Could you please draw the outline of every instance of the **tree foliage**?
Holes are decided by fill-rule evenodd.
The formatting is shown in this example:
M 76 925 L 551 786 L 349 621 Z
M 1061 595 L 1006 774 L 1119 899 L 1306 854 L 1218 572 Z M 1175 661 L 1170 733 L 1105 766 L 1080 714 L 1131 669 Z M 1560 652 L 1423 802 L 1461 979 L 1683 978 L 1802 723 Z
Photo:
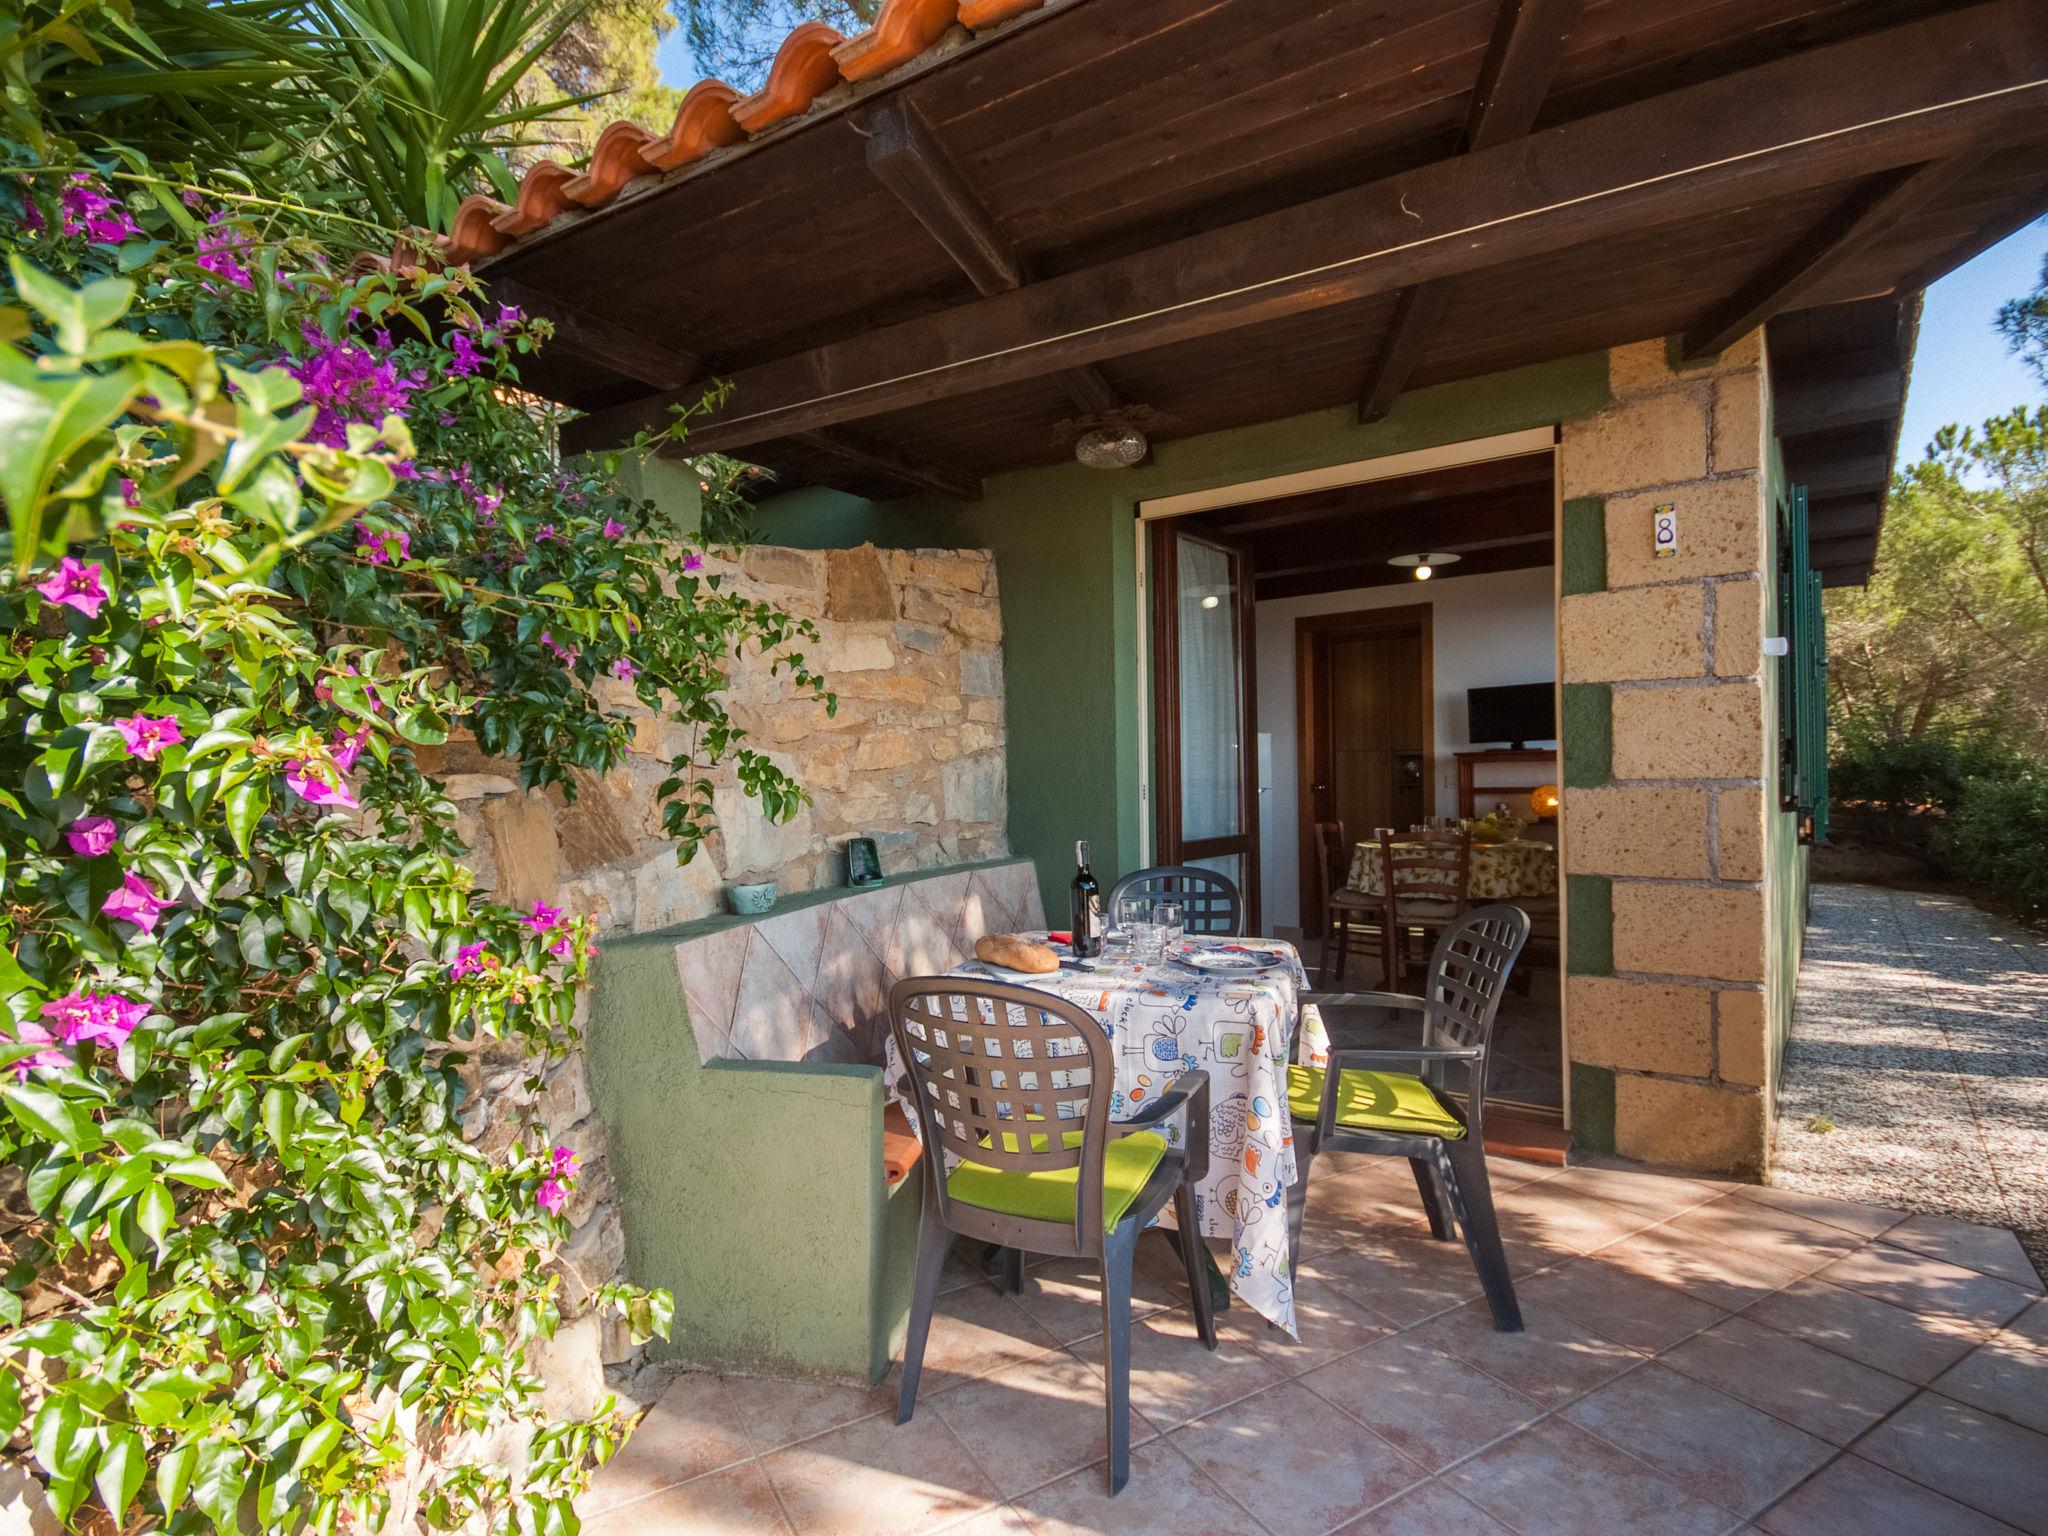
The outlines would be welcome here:
M 704 75 L 720 79 L 743 91 L 757 89 L 765 80 L 778 48 L 790 31 L 806 21 L 823 21 L 850 35 L 873 23 L 881 0 L 672 0 L 693 56 Z

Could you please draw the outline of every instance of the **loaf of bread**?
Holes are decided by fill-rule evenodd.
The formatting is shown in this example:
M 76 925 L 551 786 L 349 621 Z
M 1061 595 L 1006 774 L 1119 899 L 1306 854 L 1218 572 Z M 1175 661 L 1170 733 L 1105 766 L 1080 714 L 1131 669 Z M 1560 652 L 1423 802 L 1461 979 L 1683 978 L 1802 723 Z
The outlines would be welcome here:
M 1054 951 L 1045 945 L 1031 942 L 1016 933 L 994 933 L 982 936 L 975 944 L 975 956 L 984 963 L 1014 971 L 1035 974 L 1053 973 L 1058 970 L 1058 960 Z

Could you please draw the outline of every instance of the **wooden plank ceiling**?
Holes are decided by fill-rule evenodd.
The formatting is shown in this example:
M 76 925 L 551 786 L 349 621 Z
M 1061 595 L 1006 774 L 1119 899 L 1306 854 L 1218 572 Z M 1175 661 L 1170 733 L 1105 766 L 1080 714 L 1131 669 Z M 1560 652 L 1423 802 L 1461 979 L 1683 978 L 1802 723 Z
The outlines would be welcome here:
M 619 443 L 723 377 L 736 388 L 691 440 L 766 465 L 782 487 L 820 483 L 880 497 L 926 488 L 972 497 L 986 475 L 1065 459 L 1088 426 L 1131 416 L 1156 442 L 1341 404 L 1372 420 L 1410 389 L 1666 334 L 1701 354 L 1768 323 L 1795 473 L 1813 476 L 1817 558 L 1831 583 L 1867 577 L 1903 391 L 1915 294 L 1930 280 L 2048 208 L 2048 5 L 2014 0 L 1051 0 L 1000 26 L 944 39 L 891 73 L 829 92 L 791 123 L 534 229 L 479 268 L 489 284 L 559 323 L 557 339 L 526 371 L 531 387 L 591 414 L 564 435 L 570 449 Z

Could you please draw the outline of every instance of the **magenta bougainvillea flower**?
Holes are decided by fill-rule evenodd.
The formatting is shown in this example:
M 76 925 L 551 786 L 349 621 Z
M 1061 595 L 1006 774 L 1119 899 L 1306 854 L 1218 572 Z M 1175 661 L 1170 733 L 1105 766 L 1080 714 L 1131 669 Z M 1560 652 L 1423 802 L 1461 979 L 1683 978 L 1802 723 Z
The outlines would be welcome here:
M 550 953 L 559 959 L 567 960 L 573 958 L 575 951 L 575 943 L 572 935 L 564 931 L 549 947 Z
M 573 1150 L 564 1146 L 556 1146 L 552 1151 L 545 1173 L 536 1192 L 536 1204 L 549 1215 L 558 1215 L 567 1202 L 568 1195 L 580 1170 L 580 1160 Z
M 516 306 L 500 303 L 494 327 L 501 330 L 511 329 L 524 323 L 525 317 L 522 309 Z
M 67 996 L 45 1002 L 40 1011 L 42 1019 L 56 1027 L 56 1038 L 66 1045 L 95 1042 L 117 1047 L 125 1042 L 149 1011 L 147 1006 L 113 994 L 77 990 Z
M 18 1082 L 25 1081 L 33 1068 L 60 1068 L 72 1065 L 72 1060 L 65 1052 L 53 1048 L 53 1036 L 41 1025 L 31 1020 L 22 1020 L 13 1026 L 15 1043 L 26 1045 L 38 1045 L 46 1047 L 18 1060 L 11 1065 Z
M 572 1179 L 580 1173 L 580 1160 L 578 1154 L 567 1146 L 556 1146 L 552 1153 L 550 1172 L 553 1177 L 564 1179 Z
M 538 642 L 565 666 L 572 666 L 576 663 L 578 654 L 575 649 L 561 644 L 554 639 L 551 632 L 543 631 Z
M 461 946 L 449 968 L 450 978 L 458 980 L 467 975 L 483 972 L 495 968 L 497 964 L 495 957 L 489 954 L 485 943 L 477 942 Z
M 146 760 L 154 760 L 169 746 L 183 743 L 184 739 L 175 718 L 170 716 L 152 717 L 140 714 L 113 722 L 131 755 Z
M 615 519 L 608 517 L 604 523 L 601 532 L 603 537 L 609 540 L 617 540 L 623 537 L 627 531 L 626 526 Z
M 246 290 L 254 287 L 254 272 L 241 258 L 253 251 L 254 237 L 244 230 L 220 227 L 228 216 L 224 210 L 213 214 L 197 239 L 197 265 L 204 271 L 227 280 L 236 287 Z
M 144 933 L 153 933 L 159 913 L 176 905 L 175 900 L 161 897 L 150 883 L 138 874 L 131 871 L 125 874 L 123 884 L 108 896 L 102 906 L 102 912 L 111 919 L 129 922 Z
M 67 235 L 85 234 L 92 243 L 118 245 L 142 232 L 125 207 L 97 177 L 85 172 L 75 172 L 63 191 L 60 200 L 63 232 Z
M 624 681 L 631 681 L 637 677 L 639 669 L 630 658 L 620 657 L 612 662 L 609 669 L 612 676 Z
M 364 726 L 352 733 L 337 727 L 331 752 L 337 765 L 344 774 L 352 771 L 369 737 L 370 727 Z
M 549 905 L 536 899 L 532 911 L 523 919 L 536 934 L 546 934 L 561 925 L 563 914 L 561 909 Z
M 357 537 L 357 553 L 364 555 L 372 565 L 393 564 L 410 558 L 409 534 L 403 531 L 376 530 L 359 521 L 356 525 Z
M 329 447 L 345 447 L 347 426 L 354 423 L 378 424 L 388 415 L 404 415 L 414 394 L 426 380 L 422 371 L 402 375 L 393 361 L 378 358 L 367 348 L 351 339 L 334 340 L 309 323 L 300 332 L 308 350 L 302 358 L 285 358 L 281 364 L 301 383 L 304 402 L 317 407 L 314 422 L 307 435 L 310 442 Z
M 50 603 L 70 606 L 88 618 L 96 618 L 109 595 L 103 584 L 103 566 L 98 562 L 83 562 L 65 555 L 56 571 L 34 588 Z
M 112 848 L 118 836 L 118 827 L 113 819 L 102 816 L 78 818 L 66 828 L 65 836 L 73 852 L 82 857 L 101 857 Z
M 565 1183 L 552 1177 L 543 1177 L 536 1192 L 536 1203 L 545 1212 L 551 1216 L 559 1214 L 566 1204 L 569 1191 Z
M 683 563 L 683 570 L 687 573 L 699 571 L 703 568 L 704 562 L 701 556 L 695 553 L 687 554 Z
M 450 372 L 457 376 L 466 377 L 476 374 L 485 360 L 468 333 L 456 332 L 449 341 L 453 360 L 450 365 Z
M 349 809 L 357 808 L 358 802 L 346 782 L 330 777 L 332 771 L 325 766 L 294 759 L 286 764 L 285 783 L 291 791 L 313 806 L 337 806 Z

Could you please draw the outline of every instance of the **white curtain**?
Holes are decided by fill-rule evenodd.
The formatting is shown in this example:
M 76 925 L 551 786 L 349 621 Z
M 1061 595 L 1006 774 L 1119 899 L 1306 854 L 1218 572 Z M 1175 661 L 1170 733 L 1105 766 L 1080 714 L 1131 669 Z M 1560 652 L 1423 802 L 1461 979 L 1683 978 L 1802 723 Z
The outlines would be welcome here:
M 1238 737 L 1240 718 L 1237 595 L 1232 589 L 1230 556 L 1213 546 L 1184 537 L 1176 539 L 1179 605 L 1179 692 L 1183 838 L 1189 840 L 1239 833 L 1241 760 Z

